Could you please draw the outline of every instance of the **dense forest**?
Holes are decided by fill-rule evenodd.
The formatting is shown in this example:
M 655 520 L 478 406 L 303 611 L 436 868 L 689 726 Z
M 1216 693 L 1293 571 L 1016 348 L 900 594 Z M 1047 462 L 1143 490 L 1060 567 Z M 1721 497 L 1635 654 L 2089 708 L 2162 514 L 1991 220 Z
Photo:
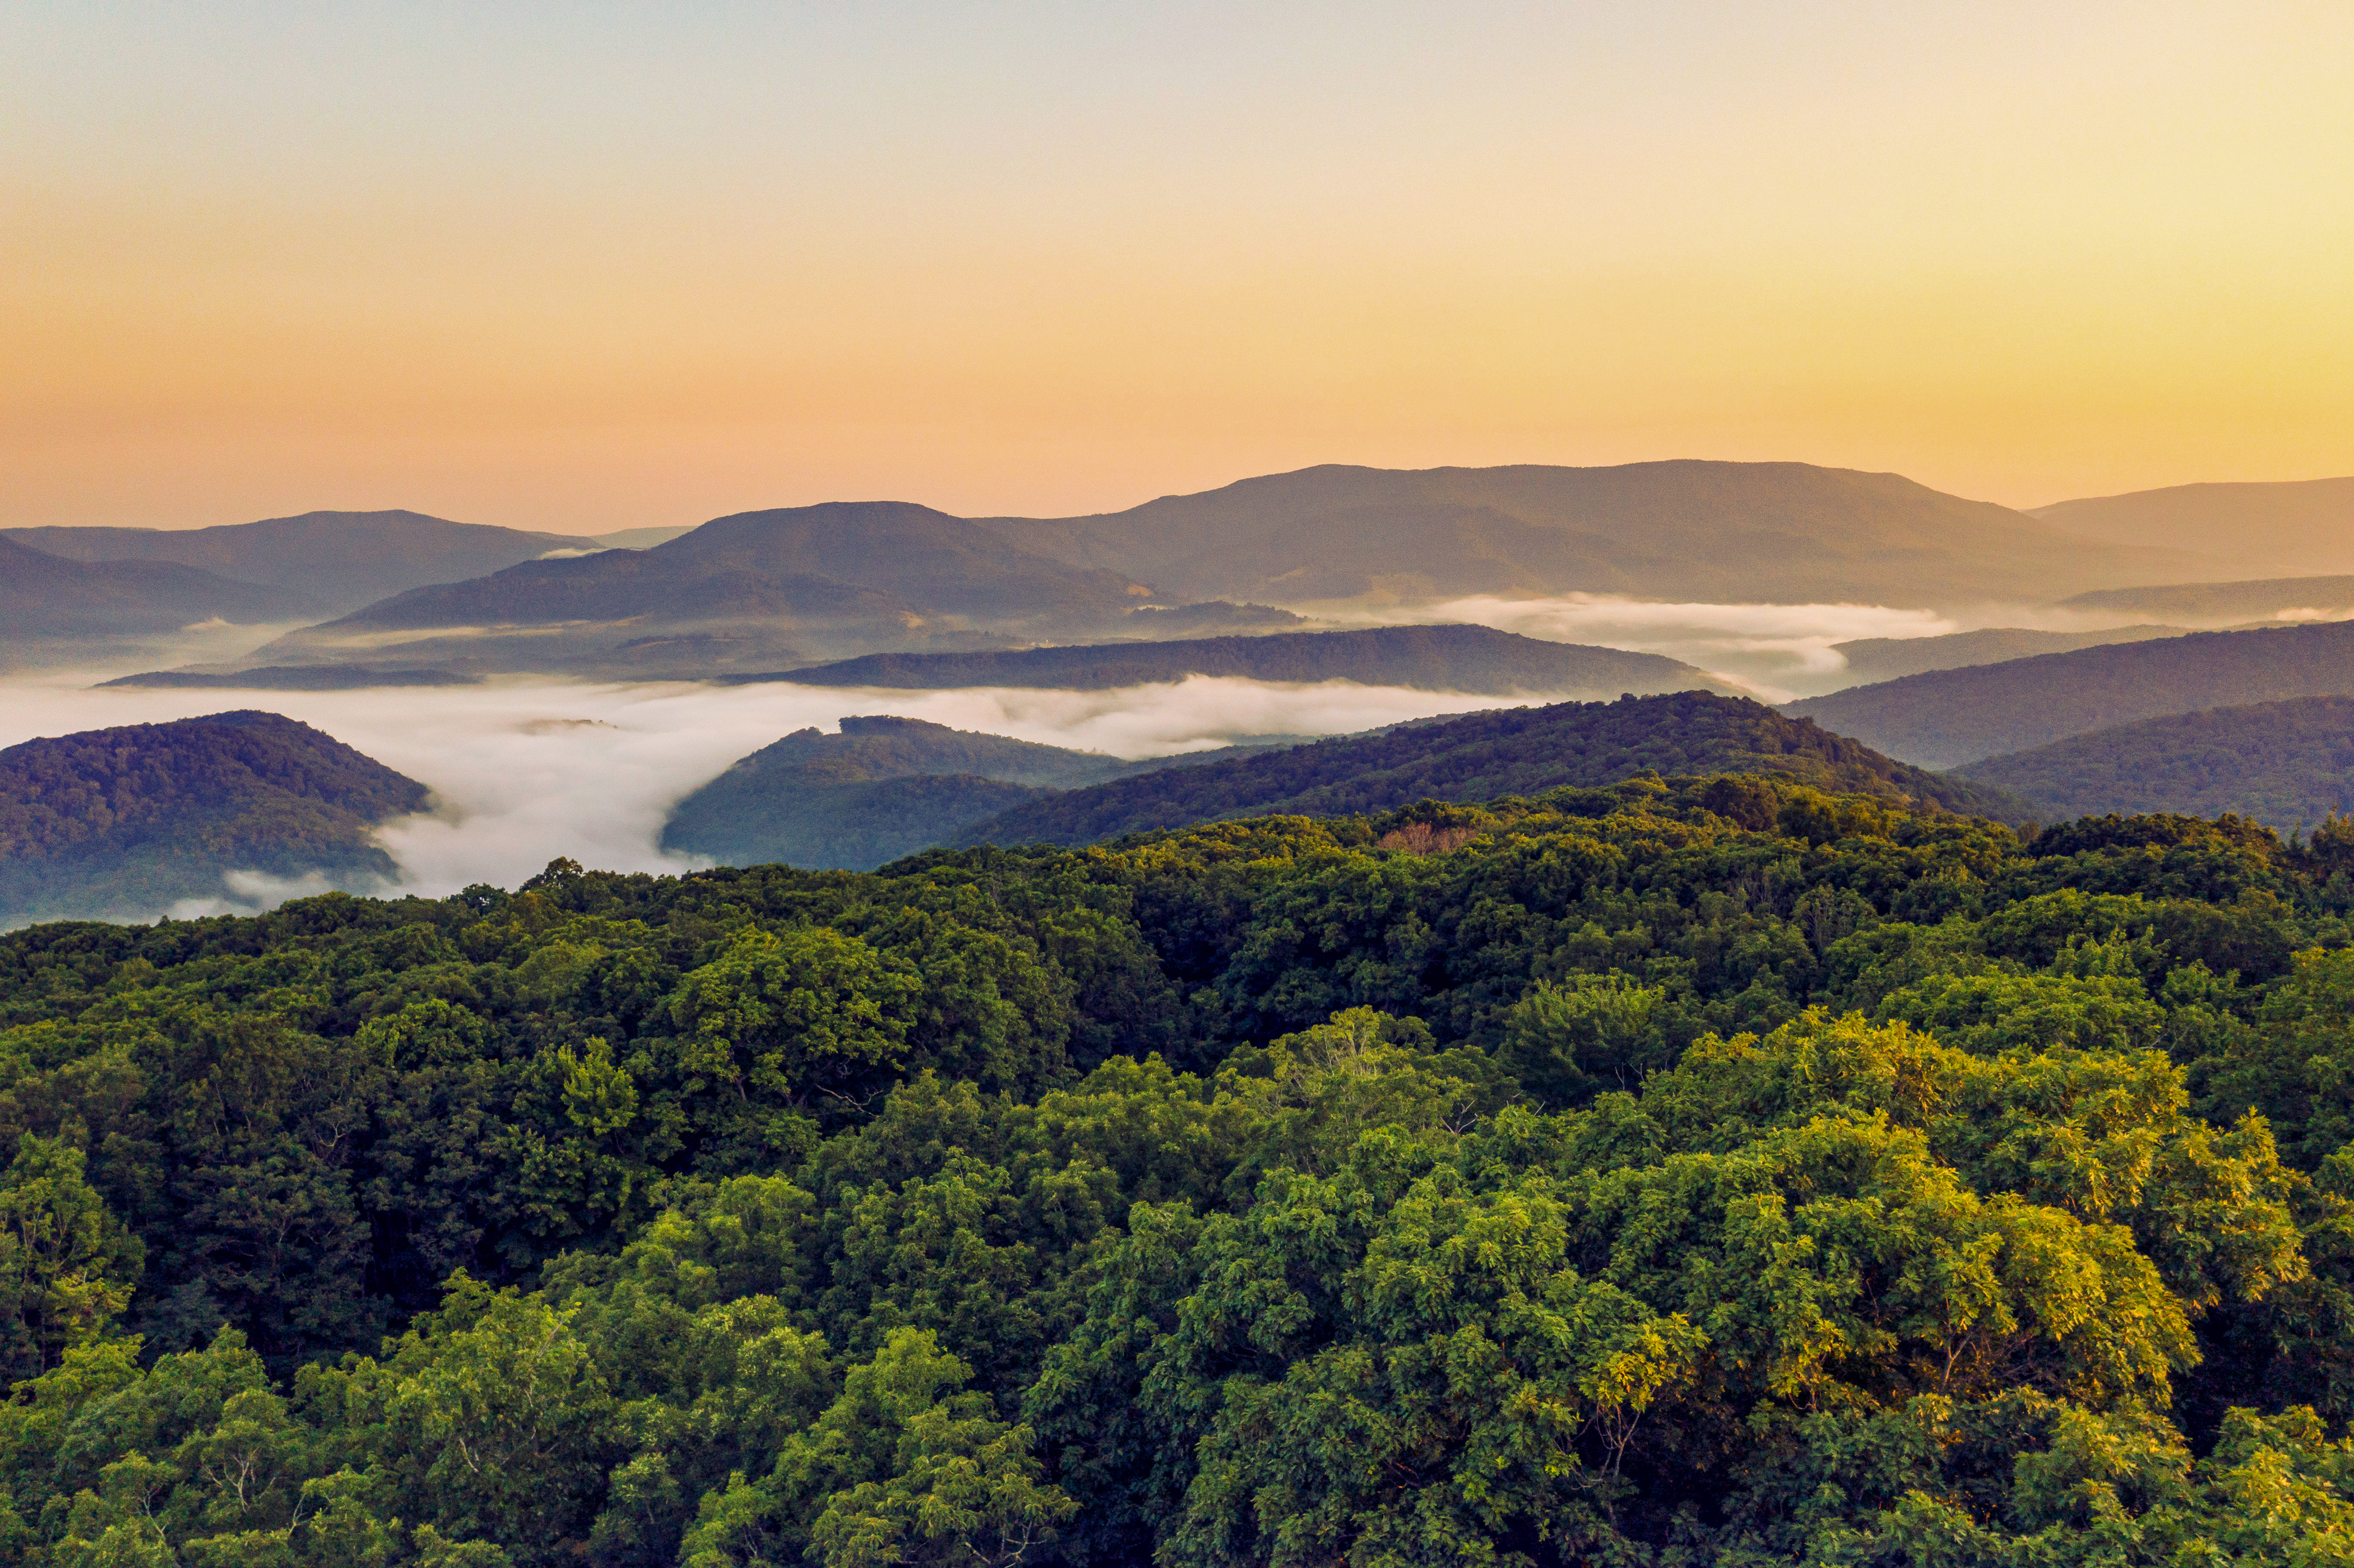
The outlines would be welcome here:
M 2110 817 L 2041 833 L 1755 776 L 1663 779 L 1354 817 L 1222 822 L 1088 850 L 934 852 L 869 875 L 760 867 L 656 880 L 554 864 L 521 890 L 383 902 L 330 895 L 252 918 L 38 927 L 0 939 L 0 1341 L 15 1392 L 0 1411 L 0 1540 L 38 1568 L 111 1564 L 1381 1563 L 2316 1563 L 2343 1560 L 2354 1511 L 2354 837 L 2333 826 L 2292 848 L 2244 821 Z
M 1572 785 L 1596 788 L 1649 771 L 1665 775 L 1768 770 L 1819 788 L 2023 821 L 2031 813 L 2022 802 L 1993 787 L 1926 772 L 1747 699 L 1688 692 L 1606 703 L 1566 703 L 1401 725 L 1376 735 L 1350 736 L 1108 782 L 1025 802 L 964 829 L 955 842 L 1083 844 L 1140 831 L 1256 814 L 1329 815 L 1394 809 L 1425 799 L 1469 802 Z
M 2335 815 L 2354 810 L 2354 696 L 2317 696 L 2173 715 L 2076 736 L 2034 750 L 1991 758 L 1957 770 L 1966 778 L 2011 791 L 2033 805 L 2046 820 L 2114 811 L 2215 815 L 2233 811 L 2286 832 L 2315 828 Z
M 1505 694 L 1532 692 L 1604 694 L 1729 689 L 1702 670 L 1662 655 L 1550 641 L 1472 625 L 1424 625 L 1339 631 L 1288 632 L 960 652 L 878 653 L 768 676 L 726 676 L 724 681 L 773 680 L 810 685 L 937 690 L 974 686 L 1102 690 L 1206 675 L 1265 681 L 1316 682 L 1336 680 L 1445 692 Z
M 2040 655 L 1988 665 L 1929 672 L 1788 704 L 1784 711 L 1806 716 L 1891 755 L 1925 767 L 1951 768 L 2147 718 L 2218 707 L 2354 692 L 2354 621 L 2306 626 L 2199 633 Z
M 367 835 L 371 825 L 429 804 L 427 788 L 305 725 L 271 713 L 246 710 L 154 725 L 127 726 L 30 741 L 0 751 L 0 921 L 151 909 L 221 893 L 223 872 L 235 867 L 286 877 L 323 870 L 345 877 L 392 877 L 394 863 Z

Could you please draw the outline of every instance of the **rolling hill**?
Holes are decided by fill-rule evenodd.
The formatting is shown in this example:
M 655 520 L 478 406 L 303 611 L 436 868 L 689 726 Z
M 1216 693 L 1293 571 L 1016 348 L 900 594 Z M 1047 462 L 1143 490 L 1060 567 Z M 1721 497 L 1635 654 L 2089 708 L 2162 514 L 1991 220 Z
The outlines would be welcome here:
M 2239 568 L 2282 573 L 2354 572 L 2354 476 L 2296 482 L 2190 484 L 2112 496 L 2073 500 L 2032 509 L 2031 515 L 2065 533 L 2092 542 L 2200 553 Z
M 1927 767 L 1948 768 L 2047 745 L 2061 738 L 2171 714 L 2354 691 L 2354 621 L 2287 628 L 2198 633 L 1916 674 L 1787 705 L 1783 711 L 1815 720 L 1890 755 Z
M 110 527 L 38 527 L 0 531 L 10 539 L 71 559 L 87 562 L 135 560 L 197 567 L 223 577 L 282 588 L 302 597 L 313 614 L 332 614 L 426 584 L 452 582 L 495 571 L 558 549 L 588 547 L 592 542 L 578 537 L 454 522 L 404 510 L 368 512 L 322 511 L 249 523 L 186 530 Z
M 2354 695 L 2327 695 L 2175 715 L 2076 736 L 2038 748 L 1988 758 L 1956 770 L 1960 776 L 2016 793 L 2055 821 L 2094 815 L 2165 813 L 2204 818 L 2236 812 L 2282 831 L 2310 830 L 2334 813 L 2354 813 Z
M 1697 689 L 1731 690 L 1706 672 L 1659 655 L 1546 641 L 1473 625 L 1391 627 L 1353 631 L 1297 632 L 960 653 L 879 654 L 771 675 L 726 677 L 731 681 L 778 680 L 808 685 L 914 689 L 987 686 L 1107 689 L 1205 675 L 1302 683 L 1334 680 L 1426 690 L 1494 694 L 1558 693 L 1596 695 Z
M 1944 494 L 1901 477 L 1801 464 L 1668 461 L 1593 469 L 1534 466 L 1401 471 L 1329 465 L 1249 480 L 1201 494 L 1165 497 L 1120 513 L 1062 519 L 988 518 L 987 525 L 1028 551 L 1131 576 L 1166 595 L 1302 603 L 1373 596 L 1413 601 L 1479 593 L 1578 591 L 1723 601 L 1861 600 L 1906 604 L 2038 601 L 2077 589 L 2197 575 L 2203 557 L 2092 541 L 1999 506 Z
M 1522 709 L 1414 724 L 1373 736 L 1348 737 L 1105 783 L 1022 803 L 963 831 L 956 842 L 1085 844 L 1130 832 L 1231 818 L 1276 814 L 1327 815 L 1392 809 L 1426 799 L 1465 802 L 1536 793 L 1564 785 L 1599 787 L 1652 769 L 1663 775 L 1772 771 L 1828 790 L 1870 794 L 1895 802 L 2014 819 L 2022 815 L 2018 802 L 1995 790 L 1897 763 L 1851 740 L 1745 699 L 1691 693 Z
M 1873 683 L 1935 670 L 1967 667 L 2113 643 L 2179 636 L 2190 629 L 2178 626 L 2139 625 L 2096 631 L 2066 632 L 2009 628 L 1993 628 L 1917 639 L 1861 639 L 1832 645 L 1844 659 L 1854 683 Z
M 947 840 L 956 830 L 1046 791 L 1242 754 L 1253 747 L 1136 761 L 951 728 L 915 718 L 845 715 L 836 735 L 803 728 L 745 758 L 679 803 L 663 832 L 662 848 L 734 864 L 780 863 L 808 867 L 865 870 Z
M 68 917 L 151 917 L 181 900 L 221 897 L 228 873 L 250 872 L 284 879 L 319 872 L 340 885 L 364 887 L 390 876 L 396 868 L 367 831 L 387 818 L 425 808 L 427 789 L 309 726 L 270 713 L 242 711 L 155 725 L 124 726 L 30 741 L 0 751 L 0 924 Z
M 292 620 L 316 611 L 316 603 L 297 591 L 228 579 L 200 568 L 166 561 L 113 561 L 89 563 L 69 559 L 0 536 L 0 620 L 10 646 L 29 639 L 92 639 L 164 634 L 207 620 L 252 625 Z

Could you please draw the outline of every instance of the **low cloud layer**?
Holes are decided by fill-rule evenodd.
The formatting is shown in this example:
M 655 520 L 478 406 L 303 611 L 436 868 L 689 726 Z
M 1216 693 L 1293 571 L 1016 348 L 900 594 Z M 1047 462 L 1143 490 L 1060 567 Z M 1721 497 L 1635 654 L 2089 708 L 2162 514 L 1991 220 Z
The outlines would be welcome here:
M 511 887 L 560 855 L 608 871 L 679 872 L 700 863 L 655 848 L 661 827 L 675 801 L 746 754 L 804 726 L 832 730 L 842 715 L 889 714 L 1132 758 L 1209 748 L 1253 735 L 1349 733 L 1414 717 L 1507 705 L 1515 699 L 1331 683 L 1303 685 L 1198 677 L 1177 683 L 1100 692 L 1002 690 L 919 692 L 824 689 L 773 684 L 725 688 L 681 683 L 596 684 L 519 680 L 472 687 L 305 693 L 130 688 L 90 691 L 83 682 L 14 680 L 0 687 L 0 747 L 35 737 L 245 708 L 272 710 L 308 724 L 434 789 L 440 809 L 387 824 L 379 839 L 402 871 L 396 891 L 440 896 L 479 882 Z M 238 871 L 217 899 L 175 907 L 180 916 L 261 907 L 325 887 L 313 878 L 283 882 Z
M 1654 602 L 1613 596 L 1574 594 L 1547 598 L 1466 597 L 1433 607 L 1430 619 L 1461 620 L 1539 638 L 1658 653 L 1673 657 L 1747 684 L 1771 702 L 1836 687 L 1846 663 L 1832 645 L 1862 638 L 1918 638 L 1964 630 L 1964 624 L 1929 609 L 1853 604 L 1735 604 Z

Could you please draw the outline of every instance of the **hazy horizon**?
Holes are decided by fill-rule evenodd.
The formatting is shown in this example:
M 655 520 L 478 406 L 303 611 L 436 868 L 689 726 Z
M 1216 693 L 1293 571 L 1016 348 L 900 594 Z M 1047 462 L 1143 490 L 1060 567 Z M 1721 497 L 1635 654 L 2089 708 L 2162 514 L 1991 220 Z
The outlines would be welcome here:
M 916 499 L 962 514 L 1084 514 L 1313 463 L 1595 465 L 1693 455 L 1894 471 L 1946 492 L 2020 507 L 2169 485 L 2354 472 L 2354 335 L 2339 283 L 2354 223 L 2343 162 L 2354 12 L 2309 5 L 1784 5 L 1703 0 L 1638 11 L 1330 6 L 1155 13 L 1083 7 L 548 12 L 532 6 L 17 10 L 0 19 L 0 190 L 9 204 L 0 452 L 13 477 L 0 523 L 188 526 L 386 503 L 474 522 L 589 534 L 853 495 Z

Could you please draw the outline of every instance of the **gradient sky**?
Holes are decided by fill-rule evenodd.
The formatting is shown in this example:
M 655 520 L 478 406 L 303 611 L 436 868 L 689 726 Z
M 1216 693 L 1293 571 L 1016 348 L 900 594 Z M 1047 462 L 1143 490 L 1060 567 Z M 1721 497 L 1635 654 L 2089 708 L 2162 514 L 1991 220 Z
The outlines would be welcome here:
M 74 5 L 19 2 L 0 16 L 0 522 L 198 525 L 323 507 L 407 506 L 467 520 L 588 533 L 823 499 L 896 496 L 968 513 L 1103 510 L 1306 463 L 1597 463 L 1684 456 L 1796 460 L 1902 471 L 1943 489 L 2020 505 L 2181 482 L 2354 473 L 2354 5 L 1976 0 L 1974 4 L 1057 4 Z

